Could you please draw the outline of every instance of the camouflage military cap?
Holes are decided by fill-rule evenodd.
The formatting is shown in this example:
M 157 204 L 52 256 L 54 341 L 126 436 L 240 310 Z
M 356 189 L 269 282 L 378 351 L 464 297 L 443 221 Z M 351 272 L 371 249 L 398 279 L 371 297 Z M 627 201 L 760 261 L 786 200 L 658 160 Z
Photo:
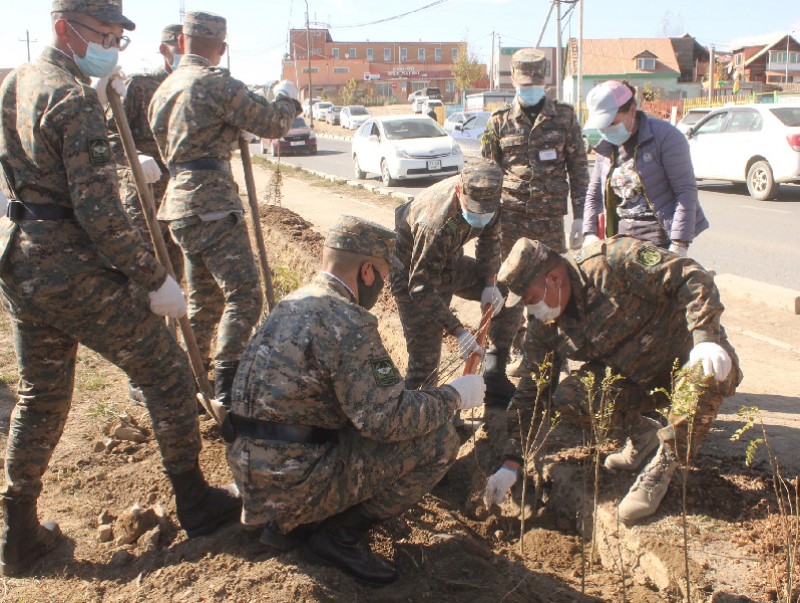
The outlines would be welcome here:
M 185 13 L 183 28 L 183 33 L 186 35 L 224 40 L 226 36 L 226 19 L 219 15 L 210 12 L 202 11 L 195 11 Z
M 124 29 L 132 31 L 136 27 L 134 23 L 125 17 L 122 13 L 122 0 L 53 0 L 51 10 L 53 13 L 60 12 L 65 12 L 84 13 L 106 23 L 110 23 L 121 24 Z
M 168 44 L 178 44 L 180 34 L 182 33 L 182 24 L 170 24 L 163 29 L 161 35 L 161 42 Z
M 503 171 L 496 163 L 483 158 L 470 159 L 461 172 L 461 182 L 466 208 L 470 211 L 478 213 L 491 213 L 496 212 L 500 202 L 503 178 Z
M 382 258 L 389 261 L 395 246 L 396 236 L 395 232 L 374 222 L 356 217 L 343 215 L 339 217 L 337 221 L 329 230 L 324 245 L 330 248 L 342 250 L 365 256 Z
M 539 49 L 531 48 L 525 48 L 517 51 L 512 55 L 511 62 L 511 68 L 514 81 L 517 85 L 544 84 L 544 82 L 547 60 L 545 52 Z
M 543 243 L 525 238 L 521 238 L 516 241 L 502 265 L 498 273 L 498 282 L 504 284 L 509 290 L 505 306 L 517 305 L 542 268 L 550 259 L 560 257 Z

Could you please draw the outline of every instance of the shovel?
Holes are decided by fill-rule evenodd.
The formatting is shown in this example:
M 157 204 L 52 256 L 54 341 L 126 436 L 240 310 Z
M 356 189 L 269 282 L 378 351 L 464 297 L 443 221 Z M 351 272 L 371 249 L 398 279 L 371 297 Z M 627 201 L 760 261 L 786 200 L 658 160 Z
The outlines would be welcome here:
M 132 171 L 138 192 L 142 210 L 154 246 L 156 257 L 170 275 L 174 278 L 174 272 L 162 234 L 157 221 L 154 201 L 151 188 L 147 185 L 129 125 L 119 95 L 108 82 L 107 95 L 122 142 L 125 154 Z M 185 315 L 178 319 L 178 324 L 185 343 L 192 370 L 199 390 L 197 394 L 198 401 L 206 411 L 218 424 L 222 425 L 228 410 L 214 398 L 213 391 L 207 377 L 206 369 L 194 336 L 188 317 Z

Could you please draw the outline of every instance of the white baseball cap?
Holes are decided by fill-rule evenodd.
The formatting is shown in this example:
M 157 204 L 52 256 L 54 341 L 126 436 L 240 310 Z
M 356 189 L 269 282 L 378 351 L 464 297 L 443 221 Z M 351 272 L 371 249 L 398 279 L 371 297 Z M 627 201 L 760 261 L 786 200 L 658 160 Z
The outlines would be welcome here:
M 633 95 L 628 86 L 620 81 L 609 80 L 593 88 L 587 96 L 586 103 L 590 114 L 583 129 L 604 129 L 611 125 L 620 107 L 630 100 Z

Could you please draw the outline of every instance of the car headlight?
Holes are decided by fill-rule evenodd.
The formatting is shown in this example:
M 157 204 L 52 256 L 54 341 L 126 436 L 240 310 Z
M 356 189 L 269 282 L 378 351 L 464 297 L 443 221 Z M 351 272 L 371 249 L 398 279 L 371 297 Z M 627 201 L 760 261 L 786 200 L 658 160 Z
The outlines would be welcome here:
M 408 152 L 402 149 L 396 147 L 395 151 L 396 157 L 406 159 L 410 158 L 410 156 Z

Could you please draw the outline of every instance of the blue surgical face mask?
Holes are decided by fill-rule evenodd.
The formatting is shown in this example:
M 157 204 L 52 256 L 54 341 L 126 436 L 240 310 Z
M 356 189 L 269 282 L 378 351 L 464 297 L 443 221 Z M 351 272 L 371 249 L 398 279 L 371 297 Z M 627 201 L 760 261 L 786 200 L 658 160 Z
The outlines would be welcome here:
M 171 66 L 171 68 L 173 71 L 177 69 L 181 59 L 184 55 L 183 54 L 175 53 L 174 56 Z
M 475 213 L 462 208 L 462 215 L 467 223 L 474 228 L 484 228 L 491 221 L 494 216 L 494 213 Z
M 619 146 L 623 144 L 630 138 L 631 134 L 623 122 L 619 123 L 600 130 L 599 129 L 600 136 L 615 146 Z
M 118 47 L 104 48 L 102 44 L 87 41 L 70 25 L 74 32 L 87 44 L 87 49 L 84 57 L 81 57 L 68 45 L 73 54 L 73 59 L 83 74 L 89 77 L 93 77 L 102 78 L 112 73 L 117 66 L 119 50 Z
M 545 90 L 544 86 L 516 86 L 516 96 L 519 98 L 522 105 L 527 107 L 536 105 L 545 95 Z

